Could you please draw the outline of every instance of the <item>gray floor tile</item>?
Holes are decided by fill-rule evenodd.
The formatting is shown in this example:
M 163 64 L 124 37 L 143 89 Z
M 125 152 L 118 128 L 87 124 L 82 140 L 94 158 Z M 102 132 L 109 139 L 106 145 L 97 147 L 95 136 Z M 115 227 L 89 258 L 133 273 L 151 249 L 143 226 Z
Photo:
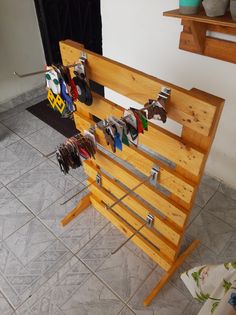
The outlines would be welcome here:
M 8 185 L 8 188 L 29 208 L 36 214 L 40 212 L 45 209 L 59 198 L 63 196 L 66 192 L 72 189 L 78 183 L 74 178 L 69 175 L 65 175 L 60 172 L 59 168 L 50 161 L 48 159 L 32 170 L 22 176 Z
M 58 132 L 49 126 L 47 126 L 25 138 L 25 140 L 38 150 L 45 155 L 47 155 L 56 150 L 56 147 L 60 144 L 64 142 L 66 138 Z
M 187 306 L 190 301 L 175 287 L 169 283 L 164 286 L 157 296 L 148 307 L 143 306 L 143 301 L 156 285 L 161 278 L 161 276 L 164 274 L 158 270 L 155 270 L 148 278 L 143 284 L 140 288 L 135 294 L 128 304 L 134 311 L 138 315 L 182 315 L 183 311 Z
M 234 189 L 230 187 L 229 188 L 226 184 L 222 183 L 221 183 L 219 188 L 219 192 L 222 192 L 223 193 L 228 197 L 234 200 L 236 200 L 236 189 Z
M 0 113 L 0 121 L 10 118 L 19 114 L 20 113 L 25 111 L 26 109 L 27 108 L 44 100 L 47 98 L 45 93 L 40 93 L 42 94 L 37 95 L 31 99 L 24 102 L 18 105 L 13 104 L 9 107 L 6 103 L 5 109 L 4 111 Z
M 9 129 L 2 124 L 0 122 L 0 148 L 6 147 L 11 144 L 19 140 L 21 139 L 14 133 Z
M 39 288 L 43 283 L 57 271 L 72 255 L 65 246 L 52 235 L 37 219 L 33 219 L 0 244 L 0 289 L 13 305 L 17 307 Z
M 110 287 L 120 296 L 123 301 L 127 301 L 131 297 L 141 284 L 148 276 L 152 269 L 131 251 L 125 247 L 124 247 L 115 254 L 109 257 L 105 261 L 96 271 L 96 274 Z
M 94 276 L 90 272 L 77 258 L 73 257 L 61 268 L 29 299 L 17 310 L 17 315 L 30 315 L 34 314 L 55 315 L 95 315 L 115 315 L 123 308 L 124 304 L 100 281 Z
M 236 231 L 235 233 L 230 240 L 226 245 L 225 247 L 219 255 L 219 257 L 218 259 L 222 260 L 220 261 L 225 263 L 228 262 L 232 262 L 236 261 Z
M 208 175 L 204 175 L 202 179 L 202 181 L 199 187 L 199 188 L 196 199 L 196 204 L 201 207 L 204 207 L 211 198 L 215 193 L 219 187 L 220 183 L 219 181 L 213 178 Z
M 222 259 L 220 259 L 218 255 L 210 248 L 206 247 L 201 241 L 200 243 L 196 248 L 191 254 L 192 255 L 188 256 L 185 262 L 191 268 L 207 264 L 213 264 L 222 263 Z M 183 239 L 182 245 L 181 248 L 181 253 L 191 244 L 193 240 L 198 239 L 197 237 L 192 237 L 187 233 L 186 233 Z
M 17 313 L 19 315 L 30 315 L 35 314 L 42 315 L 68 315 L 61 310 L 61 306 L 69 300 L 76 292 L 81 286 L 91 275 L 90 271 L 76 258 L 72 257 L 62 266 L 56 271 L 54 275 L 50 278 L 40 287 L 38 291 L 33 294 L 23 305 L 18 308 Z
M 72 191 L 68 194 L 54 203 L 44 211 L 40 213 L 39 217 L 53 232 L 55 234 L 75 253 L 88 243 L 108 222 L 100 213 L 91 206 L 85 210 L 76 218 L 72 222 L 67 225 L 63 227 L 60 222 L 67 214 L 75 208 L 79 201 L 88 191 L 85 191 L 78 195 L 70 201 L 64 205 L 60 204 L 76 192 L 85 187 L 81 184 L 76 186 L 75 191 Z
M 187 226 L 189 226 L 195 219 L 200 213 L 202 209 L 200 206 L 196 205 L 194 205 L 192 209 L 189 217 L 188 220 Z
M 182 315 L 197 315 L 200 311 L 201 307 L 202 309 L 203 304 L 193 300 L 192 298 L 192 301 L 188 304 L 186 308 L 183 312 Z
M 132 310 L 127 307 L 124 307 L 118 315 L 135 315 L 135 314 Z
M 61 306 L 62 311 L 67 315 L 76 315 L 81 314 L 92 315 L 96 314 L 97 315 L 116 315 L 122 309 L 124 305 L 105 285 L 94 276 L 92 276 L 84 283 L 66 303 Z
M 0 291 L 0 314 L 3 315 L 11 315 L 14 311 L 13 309 L 5 298 L 1 293 Z
M 218 192 L 214 195 L 214 196 L 209 202 L 204 209 L 218 217 L 229 224 L 236 228 L 236 200 L 232 199 L 225 194 Z
M 99 232 L 84 248 L 77 253 L 78 257 L 88 266 L 95 272 L 105 261 L 105 260 L 111 256 L 111 252 L 117 248 L 120 244 L 126 240 L 126 237 L 115 227 L 110 223 L 106 227 Z
M 47 126 L 44 122 L 39 119 L 27 111 L 23 111 L 18 114 L 6 119 L 2 120 L 2 123 L 7 127 L 13 131 L 18 135 L 21 137 L 25 137 L 30 135 L 34 132 L 43 128 Z
M 33 214 L 19 201 L 16 198 L 16 197 L 5 188 L 1 188 L 3 189 L 0 189 L 0 240 L 4 240 L 6 238 L 15 231 L 26 223 L 31 219 L 33 218 Z
M 203 209 L 203 210 L 192 223 L 187 230 L 187 233 L 191 236 L 200 240 L 202 243 L 204 245 L 211 249 L 215 254 L 219 254 L 222 250 L 227 242 L 231 239 L 232 235 L 235 233 L 235 229 L 234 229 L 229 225 Z
M 41 154 L 30 145 L 23 140 L 20 140 L 16 142 L 1 150 L 0 161 L 0 181 L 5 185 L 21 176 L 23 174 L 30 170 L 42 162 L 44 158 Z

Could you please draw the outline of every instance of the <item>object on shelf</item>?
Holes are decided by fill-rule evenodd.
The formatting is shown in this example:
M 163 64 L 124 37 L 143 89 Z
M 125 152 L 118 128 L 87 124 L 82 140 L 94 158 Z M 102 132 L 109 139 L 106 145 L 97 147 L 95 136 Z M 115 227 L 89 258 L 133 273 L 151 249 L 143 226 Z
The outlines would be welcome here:
M 211 17 L 215 17 L 222 16 L 225 14 L 229 4 L 229 0 L 205 0 L 202 2 L 207 16 Z
M 233 20 L 236 21 L 236 0 L 230 0 L 230 12 Z
M 203 0 L 180 0 L 179 3 L 179 9 L 181 14 L 189 15 L 190 14 L 197 14 L 199 10 L 200 5 L 202 1 Z

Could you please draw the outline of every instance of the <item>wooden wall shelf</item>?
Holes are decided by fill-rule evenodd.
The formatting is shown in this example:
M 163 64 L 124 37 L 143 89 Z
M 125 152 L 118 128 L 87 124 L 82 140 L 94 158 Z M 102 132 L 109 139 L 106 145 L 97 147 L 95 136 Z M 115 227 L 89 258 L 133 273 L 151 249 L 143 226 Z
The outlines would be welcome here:
M 178 9 L 176 10 L 168 11 L 163 13 L 164 16 L 179 18 L 182 20 L 183 30 L 180 36 L 180 41 L 179 48 L 183 50 L 192 52 L 222 60 L 227 61 L 232 63 L 236 63 L 236 42 L 228 40 L 221 39 L 213 37 L 207 35 L 207 31 L 215 32 L 225 34 L 232 35 L 236 35 L 236 22 L 233 21 L 229 13 L 222 17 L 213 18 L 207 17 L 203 10 L 199 14 L 193 15 L 184 15 L 180 13 Z

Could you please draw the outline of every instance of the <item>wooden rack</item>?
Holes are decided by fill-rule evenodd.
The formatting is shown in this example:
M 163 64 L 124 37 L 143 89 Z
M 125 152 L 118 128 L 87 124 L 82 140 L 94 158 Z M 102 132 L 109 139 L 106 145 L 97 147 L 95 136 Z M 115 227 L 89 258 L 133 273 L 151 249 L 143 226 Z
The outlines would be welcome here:
M 149 130 L 139 136 L 139 143 L 147 147 L 157 154 L 170 161 L 173 167 L 133 146 L 123 146 L 123 152 L 117 151 L 117 156 L 128 162 L 146 176 L 150 175 L 151 168 L 155 165 L 161 167 L 157 183 L 170 193 L 167 195 L 148 183 L 143 184 L 134 192 L 159 210 L 155 211 L 133 195 L 129 195 L 113 207 L 113 211 L 108 211 L 105 205 L 109 206 L 143 180 L 135 174 L 100 150 L 96 153 L 96 160 L 88 160 L 84 162 L 84 167 L 87 174 L 90 193 L 79 202 L 78 206 L 74 209 L 61 221 L 64 226 L 91 204 L 123 233 L 129 237 L 143 225 L 148 214 L 154 215 L 154 224 L 152 228 L 144 226 L 139 233 L 133 237 L 132 241 L 166 271 L 165 275 L 144 301 L 144 305 L 148 305 L 171 276 L 198 244 L 197 240 L 193 242 L 185 252 L 179 255 L 180 246 L 203 172 L 204 168 L 216 131 L 224 103 L 223 99 L 195 89 L 188 91 L 176 86 L 84 49 L 83 45 L 68 40 L 60 42 L 61 55 L 64 65 L 76 63 L 83 52 L 87 53 L 88 69 L 90 79 L 119 93 L 139 103 L 141 108 L 149 99 L 155 99 L 163 86 L 171 88 L 171 97 L 167 105 L 168 117 L 183 125 L 181 138 L 149 122 Z M 74 114 L 76 128 L 82 131 L 89 128 L 94 122 L 92 116 L 104 119 L 111 115 L 121 117 L 124 109 L 120 106 L 103 97 L 93 93 L 93 105 L 89 107 L 81 103 L 76 104 L 77 110 Z M 109 149 L 101 131 L 96 128 L 96 134 L 98 143 Z M 98 171 L 102 178 L 102 185 L 97 185 L 95 182 Z
M 169 17 L 180 18 L 182 22 L 183 27 L 183 31 L 181 32 L 180 39 L 179 48 L 183 50 L 219 59 L 233 63 L 236 63 L 236 42 L 234 41 L 216 38 L 209 35 L 207 35 L 207 31 L 230 35 L 236 35 L 236 22 L 232 20 L 230 13 L 228 13 L 224 16 L 215 18 L 207 17 L 203 9 L 200 13 L 193 15 L 184 15 L 180 13 L 178 9 L 169 11 L 163 13 L 163 15 Z

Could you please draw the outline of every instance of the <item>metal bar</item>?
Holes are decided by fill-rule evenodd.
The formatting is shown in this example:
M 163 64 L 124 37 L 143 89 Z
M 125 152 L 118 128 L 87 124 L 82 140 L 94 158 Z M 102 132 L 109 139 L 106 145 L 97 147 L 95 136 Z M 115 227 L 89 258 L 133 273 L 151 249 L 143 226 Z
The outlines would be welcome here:
M 137 185 L 133 188 L 128 191 L 125 195 L 118 199 L 117 200 L 116 202 L 115 202 L 111 205 L 107 207 L 107 211 L 108 210 L 112 208 L 119 203 L 126 197 L 136 190 L 139 187 L 149 180 L 149 179 L 154 176 L 152 174 L 149 176 L 143 181 Z
M 117 248 L 113 251 L 110 253 L 113 255 L 117 252 L 124 246 L 135 236 L 140 233 L 141 229 L 148 223 L 146 221 L 139 229 L 134 232 L 136 233 L 134 233 L 124 242 Z
M 18 72 L 14 72 L 14 76 L 15 75 L 20 78 L 23 78 L 36 75 L 48 72 L 48 71 L 53 70 L 53 67 L 50 67 L 50 68 L 46 70 L 42 70 L 34 72 L 23 74 L 19 74 Z M 81 64 L 79 63 L 75 63 L 77 64 L 72 64 L 67 66 L 68 68 L 75 67 L 75 66 Z
M 87 189 L 89 187 L 93 184 L 96 183 L 96 180 L 94 181 L 88 185 L 86 186 L 80 191 L 76 193 L 71 197 L 59 205 L 64 205 L 65 204 L 71 200 L 76 196 Z

